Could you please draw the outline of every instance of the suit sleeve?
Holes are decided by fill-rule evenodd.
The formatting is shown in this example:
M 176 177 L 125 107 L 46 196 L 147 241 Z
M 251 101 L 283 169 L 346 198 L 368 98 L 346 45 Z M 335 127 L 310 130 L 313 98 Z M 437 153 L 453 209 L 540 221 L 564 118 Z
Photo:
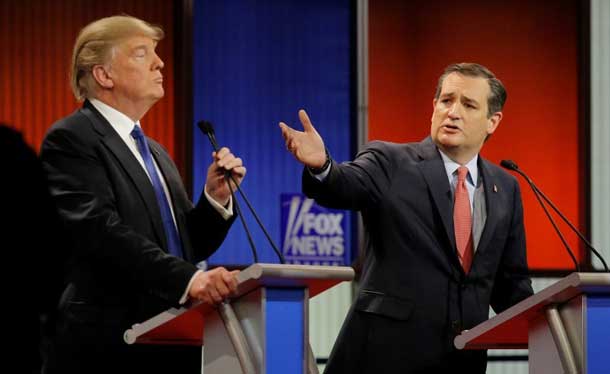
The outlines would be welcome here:
M 491 297 L 491 305 L 496 313 L 500 313 L 508 308 L 533 294 L 527 265 L 525 235 L 523 217 L 523 209 L 521 195 L 519 186 L 517 182 L 513 181 L 514 189 L 511 225 L 506 244 L 496 276 Z
M 194 265 L 166 254 L 158 245 L 144 237 L 122 222 L 116 207 L 114 190 L 95 145 L 85 143 L 71 131 L 60 128 L 50 131 L 42 145 L 41 155 L 49 183 L 49 187 L 58 209 L 59 214 L 72 239 L 73 257 L 78 261 L 96 265 L 138 289 L 151 292 L 171 302 L 177 302 L 196 269 Z
M 362 210 L 370 206 L 374 206 L 381 198 L 390 185 L 394 168 L 386 144 L 379 142 L 373 142 L 357 155 L 354 161 L 339 164 L 333 161 L 328 175 L 322 182 L 311 176 L 306 168 L 303 172 L 303 190 L 306 195 L 324 206 L 340 209 Z
M 224 219 L 220 213 L 215 209 L 207 199 L 203 191 L 195 208 L 188 212 L 187 217 L 187 224 L 191 240 L 195 251 L 194 255 L 197 262 L 204 260 L 214 253 L 223 242 L 227 234 L 230 227 L 236 218 L 236 213 L 228 219 Z

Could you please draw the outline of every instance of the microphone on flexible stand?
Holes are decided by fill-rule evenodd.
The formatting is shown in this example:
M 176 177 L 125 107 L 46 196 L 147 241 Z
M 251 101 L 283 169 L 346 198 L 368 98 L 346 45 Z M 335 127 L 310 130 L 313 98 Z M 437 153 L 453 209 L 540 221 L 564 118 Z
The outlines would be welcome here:
M 249 230 L 239 206 L 239 204 L 235 197 L 233 190 L 230 186 L 230 182 L 229 184 L 229 188 L 234 205 L 236 215 L 239 217 L 246 234 L 251 250 L 253 257 L 255 263 L 258 263 L 258 255 L 257 250 Z M 219 147 L 216 140 L 214 135 L 214 131 L 212 126 L 210 122 L 204 121 L 199 121 L 198 126 L 202 132 L 207 135 L 212 145 L 215 152 L 219 152 Z M 228 183 L 230 178 L 237 187 L 238 185 L 233 178 L 230 171 L 225 171 L 225 180 L 226 178 Z
M 505 168 L 516 172 L 522 176 L 528 183 L 532 189 L 536 197 L 552 224 L 555 230 L 558 234 L 576 266 L 577 271 L 579 271 L 578 263 L 574 255 L 550 214 L 540 198 L 542 197 L 561 218 L 570 228 L 586 245 L 602 263 L 606 272 L 609 272 L 607 264 L 601 255 L 584 236 L 565 216 L 553 203 L 533 182 L 518 166 L 516 163 L 511 160 L 502 160 L 500 165 Z
M 283 255 L 279 250 L 267 231 L 262 222 L 239 185 L 233 177 L 230 171 L 225 171 L 225 176 L 230 187 L 232 181 L 251 212 L 260 228 L 261 228 L 266 237 L 280 261 L 280 263 L 285 264 L 285 259 Z M 257 251 L 240 209 L 232 188 L 229 188 L 236 210 L 236 212 L 239 216 L 248 238 L 255 262 L 258 262 Z M 213 126 L 209 121 L 201 120 L 197 125 L 203 133 L 207 136 L 215 151 L 219 152 L 219 146 L 216 140 Z

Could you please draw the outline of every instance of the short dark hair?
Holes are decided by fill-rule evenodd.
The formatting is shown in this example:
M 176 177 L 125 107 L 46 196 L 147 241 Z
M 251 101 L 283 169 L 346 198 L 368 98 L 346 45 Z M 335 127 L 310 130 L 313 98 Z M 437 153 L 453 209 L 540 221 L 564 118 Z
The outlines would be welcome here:
M 490 89 L 490 94 L 488 98 L 488 118 L 492 116 L 493 114 L 502 110 L 507 98 L 507 92 L 502 82 L 488 69 L 486 67 L 476 63 L 456 63 L 446 67 L 443 73 L 439 78 L 434 98 L 438 99 L 441 91 L 443 82 L 448 75 L 454 72 L 469 77 L 479 77 L 487 79 Z

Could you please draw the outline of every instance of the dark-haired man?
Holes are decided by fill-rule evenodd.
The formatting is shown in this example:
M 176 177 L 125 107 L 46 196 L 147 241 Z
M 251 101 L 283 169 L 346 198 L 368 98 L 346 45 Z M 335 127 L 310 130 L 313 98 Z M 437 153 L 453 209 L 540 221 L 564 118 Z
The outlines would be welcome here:
M 303 173 L 303 188 L 306 194 L 325 206 L 357 210 L 362 213 L 366 234 L 365 258 L 361 286 L 329 359 L 325 373 L 484 373 L 486 369 L 486 351 L 457 351 L 452 344 L 455 335 L 487 319 L 490 304 L 497 313 L 533 294 L 527 268 L 522 205 L 519 187 L 516 179 L 478 155 L 486 140 L 499 126 L 506 95 L 503 85 L 488 69 L 478 64 L 462 63 L 448 66 L 441 76 L 434 96 L 430 136 L 419 143 L 396 144 L 385 142 L 372 142 L 351 162 L 337 164 L 330 158 L 322 140 L 304 111 L 298 112 L 305 131 L 297 131 L 280 122 L 288 150 L 306 167 Z

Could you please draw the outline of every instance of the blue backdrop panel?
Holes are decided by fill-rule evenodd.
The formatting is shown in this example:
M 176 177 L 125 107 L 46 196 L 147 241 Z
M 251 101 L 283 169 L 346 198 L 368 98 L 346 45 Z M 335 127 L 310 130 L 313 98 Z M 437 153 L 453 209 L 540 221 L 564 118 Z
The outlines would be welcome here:
M 305 337 L 304 310 L 305 306 L 304 301 L 304 289 L 293 289 L 267 288 L 265 310 L 266 358 L 266 373 L 272 374 L 302 373 L 303 369 L 305 349 L 304 344 Z
M 352 9 L 349 0 L 329 0 L 307 1 L 297 0 L 239 1 L 202 0 L 194 2 L 194 144 L 193 165 L 194 195 L 197 196 L 203 187 L 212 149 L 207 140 L 196 127 L 196 122 L 202 119 L 210 120 L 215 126 L 217 139 L 221 146 L 227 146 L 245 162 L 248 172 L 242 187 L 278 245 L 280 241 L 280 193 L 301 192 L 301 167 L 286 150 L 278 125 L 279 120 L 301 129 L 296 112 L 302 107 L 306 110 L 336 160 L 342 161 L 350 158 L 352 123 L 351 96 L 352 88 L 351 77 L 352 34 L 351 29 Z M 223 245 L 209 261 L 214 264 L 250 264 L 252 260 L 246 237 L 240 223 L 236 221 Z M 246 214 L 247 222 L 259 247 L 260 262 L 278 262 L 270 246 L 250 215 Z M 347 233 L 348 241 L 352 233 Z M 346 248 L 352 247 L 349 241 Z
M 588 348 L 587 363 L 587 373 L 610 373 L 610 298 L 606 296 L 604 297 L 595 297 L 589 296 L 587 299 L 587 313 L 586 317 L 587 327 L 587 339 L 586 343 Z

